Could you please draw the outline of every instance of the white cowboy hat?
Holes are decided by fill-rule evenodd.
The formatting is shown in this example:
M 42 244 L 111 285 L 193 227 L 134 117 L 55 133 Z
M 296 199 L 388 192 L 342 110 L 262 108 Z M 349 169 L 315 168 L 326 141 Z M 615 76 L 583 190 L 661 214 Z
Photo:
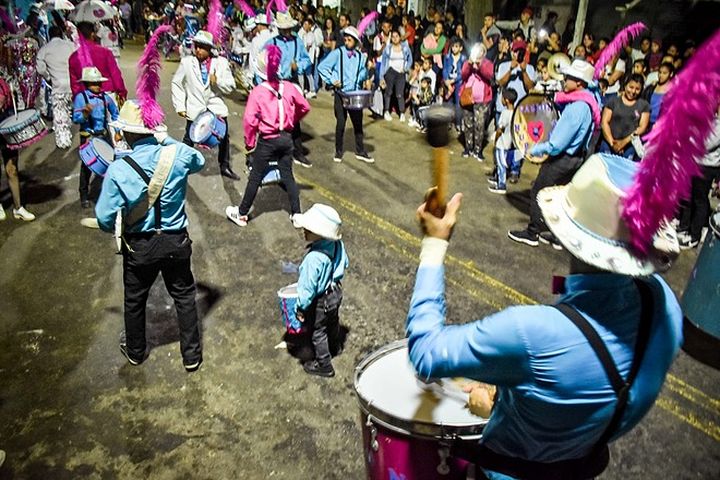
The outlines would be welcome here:
M 268 19 L 266 15 L 267 14 L 260 13 L 262 14 L 259 14 L 254 17 L 254 21 L 256 25 L 263 25 L 267 26 L 271 24 L 272 22 L 272 18 Z
M 584 60 L 578 59 L 574 59 L 570 65 L 561 69 L 560 72 L 567 77 L 570 77 L 584 81 L 587 84 L 592 84 L 594 76 L 594 66 Z
M 84 67 L 82 70 L 82 75 L 80 81 L 90 83 L 100 83 L 108 81 L 108 78 L 102 76 L 99 70 L 95 67 Z
M 199 30 L 194 36 L 192 40 L 193 43 L 198 44 L 206 45 L 210 47 L 214 47 L 214 39 L 211 33 L 204 30 Z
M 296 228 L 303 228 L 312 232 L 324 238 L 332 240 L 339 240 L 343 237 L 340 233 L 340 229 L 342 222 L 338 213 L 335 209 L 329 206 L 320 203 L 314 205 L 303 214 L 295 214 L 293 217 L 293 223 Z
M 167 127 L 162 124 L 154 128 L 148 128 L 144 123 L 142 117 L 139 103 L 135 100 L 127 100 L 123 105 L 119 113 L 118 119 L 109 123 L 110 126 L 119 129 L 123 131 L 140 134 L 155 134 L 167 131 Z
M 248 18 L 244 21 L 243 26 L 243 30 L 247 32 L 249 32 L 256 28 L 257 24 L 257 22 L 255 18 Z
M 640 257 L 631 249 L 628 229 L 622 217 L 623 203 L 639 169 L 639 164 L 615 155 L 601 153 L 592 155 L 577 172 L 569 184 L 542 189 L 536 197 L 548 227 L 570 253 L 580 260 L 599 269 L 632 276 L 642 276 L 668 269 L 679 253 L 679 248 L 676 232 L 668 225 L 663 226 L 655 235 L 651 252 L 645 259 Z
M 358 42 L 362 41 L 361 40 L 361 36 L 359 32 L 356 27 L 352 26 L 348 26 L 342 30 L 342 35 L 345 36 L 349 36 L 353 38 Z
M 277 12 L 275 20 L 276 26 L 279 29 L 291 29 L 297 26 L 298 22 L 287 12 Z

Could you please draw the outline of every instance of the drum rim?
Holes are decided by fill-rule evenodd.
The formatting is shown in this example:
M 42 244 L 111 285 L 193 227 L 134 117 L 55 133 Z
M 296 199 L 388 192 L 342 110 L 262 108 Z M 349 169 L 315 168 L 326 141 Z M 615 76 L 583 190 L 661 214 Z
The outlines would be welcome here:
M 292 298 L 296 298 L 298 297 L 297 290 L 297 282 L 296 282 L 289 284 L 281 288 L 277 291 L 277 296 L 282 299 Z M 296 293 L 293 295 L 287 295 L 289 294 L 283 292 L 283 290 L 294 286 L 296 289 Z
M 14 114 L 11 114 L 0 122 L 0 129 L 8 131 L 5 133 L 14 133 L 42 120 L 40 113 L 37 109 L 31 108 L 30 109 L 18 110 L 16 119 Z M 20 115 L 26 112 L 30 112 L 30 115 L 26 118 L 21 118 Z M 16 123 L 10 123 L 8 122 L 15 119 Z M 7 123 L 7 126 L 3 126 Z
M 363 397 L 359 390 L 359 381 L 362 374 L 370 365 L 390 352 L 406 347 L 408 343 L 407 338 L 391 342 L 367 354 L 358 364 L 355 368 L 354 382 L 353 386 L 363 415 L 378 424 L 387 429 L 407 436 L 429 438 L 454 438 L 458 437 L 469 440 L 479 439 L 488 419 L 478 417 L 478 423 L 462 425 L 447 425 L 422 421 L 404 419 L 388 413 L 373 405 L 372 401 Z
M 195 117 L 195 120 L 192 121 L 188 134 L 191 140 L 195 143 L 199 143 L 204 141 L 211 137 L 214 129 L 214 125 L 217 117 L 214 113 L 209 110 L 206 110 Z M 208 124 L 209 128 L 207 134 L 202 138 L 198 138 L 194 134 L 201 125 L 197 122 L 204 116 L 212 117 L 212 120 Z
M 552 96 L 540 93 L 529 93 L 518 100 L 513 112 L 510 122 L 511 132 L 511 137 L 512 143 L 514 148 L 520 152 L 516 140 L 516 135 L 514 127 L 515 123 L 516 116 L 518 115 L 519 110 L 518 106 L 522 103 L 522 101 L 530 97 L 543 97 L 544 99 L 549 101 L 553 111 L 554 111 L 557 116 L 556 123 L 559 119 L 560 113 L 554 101 Z M 528 152 L 523 152 L 523 157 L 525 157 Z

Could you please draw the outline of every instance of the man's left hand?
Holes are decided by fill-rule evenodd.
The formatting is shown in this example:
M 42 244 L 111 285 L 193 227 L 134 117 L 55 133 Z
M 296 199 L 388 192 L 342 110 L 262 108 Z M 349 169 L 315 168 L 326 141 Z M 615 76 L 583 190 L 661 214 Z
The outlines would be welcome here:
M 463 196 L 462 193 L 456 193 L 447 204 L 443 217 L 439 218 L 432 214 L 428 209 L 429 200 L 419 206 L 416 212 L 416 216 L 425 235 L 431 237 L 445 240 L 449 240 L 452 234 L 455 225 L 457 221 L 457 217 Z

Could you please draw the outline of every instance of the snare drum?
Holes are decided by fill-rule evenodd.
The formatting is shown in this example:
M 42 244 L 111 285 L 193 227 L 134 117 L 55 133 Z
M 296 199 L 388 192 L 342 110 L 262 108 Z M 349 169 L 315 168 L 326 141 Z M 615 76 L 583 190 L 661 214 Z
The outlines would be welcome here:
M 30 145 L 38 141 L 49 132 L 48 131 L 38 110 L 33 109 L 19 111 L 16 115 L 10 116 L 0 123 L 0 133 L 5 139 L 8 148 L 12 150 L 17 150 Z
M 296 316 L 296 306 L 298 294 L 297 291 L 297 283 L 293 283 L 280 289 L 277 293 L 281 314 L 281 320 L 288 333 L 293 334 L 299 334 L 304 332 L 303 327 L 303 323 L 298 320 Z
M 337 94 L 339 94 L 344 108 L 350 110 L 361 110 L 365 108 L 369 108 L 373 102 L 373 91 L 367 90 L 357 90 L 346 92 L 338 91 Z
M 213 148 L 219 145 L 221 141 L 225 136 L 227 132 L 227 124 L 225 119 L 215 115 L 211 111 L 206 111 L 196 117 L 190 127 L 189 136 L 191 141 L 198 146 L 208 148 Z
M 529 94 L 520 100 L 514 110 L 511 123 L 513 144 L 521 156 L 532 161 L 528 152 L 537 144 L 548 141 L 549 137 L 559 118 L 558 110 L 551 98 L 538 94 Z
M 115 157 L 115 148 L 106 141 L 101 138 L 92 138 L 79 147 L 79 155 L 84 164 L 94 173 L 100 176 L 104 176 L 110 163 L 114 161 Z
M 365 460 L 369 480 L 385 480 L 396 479 L 415 480 L 446 479 L 457 480 L 469 478 L 467 473 L 475 467 L 463 459 L 450 457 L 450 445 L 457 440 L 478 441 L 487 420 L 471 414 L 466 406 L 468 395 L 458 387 L 433 389 L 426 387 L 417 377 L 408 357 L 407 341 L 401 340 L 389 344 L 370 354 L 356 367 L 354 386 L 360 404 Z

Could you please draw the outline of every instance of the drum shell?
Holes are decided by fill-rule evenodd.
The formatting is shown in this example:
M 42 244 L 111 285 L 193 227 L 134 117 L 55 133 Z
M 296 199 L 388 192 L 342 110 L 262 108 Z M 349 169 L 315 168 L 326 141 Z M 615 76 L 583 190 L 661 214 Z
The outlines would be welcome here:
M 190 138 L 197 146 L 211 149 L 217 147 L 225 136 L 227 132 L 227 125 L 226 120 L 213 114 L 213 119 L 210 130 L 206 134 L 199 138 Z M 211 114 L 211 112 L 199 114 L 195 121 L 196 122 L 204 115 Z M 194 128 L 192 124 L 190 128 L 191 136 Z
M 355 90 L 357 91 L 345 92 L 337 92 L 336 94 L 340 95 L 344 108 L 348 110 L 360 110 L 368 108 L 372 105 L 373 97 L 373 92 L 369 90 Z
M 90 138 L 87 142 L 81 145 L 78 150 L 80 158 L 85 165 L 94 173 L 100 176 L 104 176 L 106 172 L 110 162 L 107 161 L 95 147 L 93 140 L 102 142 L 107 145 L 110 150 L 113 151 L 113 161 L 114 159 L 114 151 L 111 145 L 103 140 Z
M 3 120 L 0 124 L 0 134 L 4 137 L 8 149 L 13 150 L 18 150 L 35 143 L 44 137 L 48 132 L 44 122 L 39 112 L 34 109 L 23 110 L 17 113 L 19 117 L 28 117 L 21 121 L 15 121 L 15 117 L 12 115 Z

